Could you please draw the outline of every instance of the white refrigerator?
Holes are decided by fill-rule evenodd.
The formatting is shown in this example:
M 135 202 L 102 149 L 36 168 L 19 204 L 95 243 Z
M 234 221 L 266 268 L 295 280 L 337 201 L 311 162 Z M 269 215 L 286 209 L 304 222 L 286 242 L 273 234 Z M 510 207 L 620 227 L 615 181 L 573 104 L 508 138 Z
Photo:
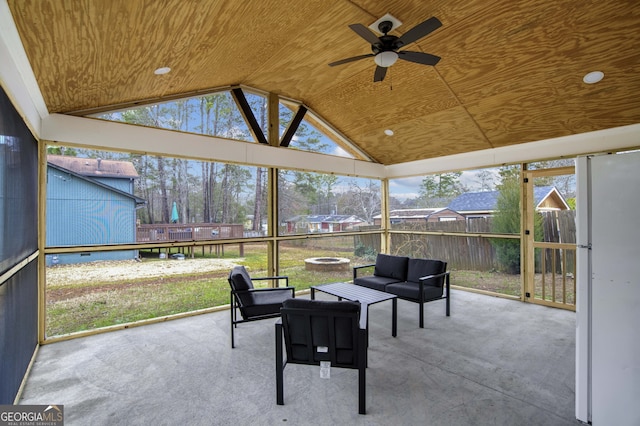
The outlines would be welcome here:
M 576 385 L 576 417 L 583 422 L 590 422 L 595 426 L 610 426 L 640 425 L 640 152 L 578 157 L 576 164 L 577 190 L 576 219 L 577 225 Z

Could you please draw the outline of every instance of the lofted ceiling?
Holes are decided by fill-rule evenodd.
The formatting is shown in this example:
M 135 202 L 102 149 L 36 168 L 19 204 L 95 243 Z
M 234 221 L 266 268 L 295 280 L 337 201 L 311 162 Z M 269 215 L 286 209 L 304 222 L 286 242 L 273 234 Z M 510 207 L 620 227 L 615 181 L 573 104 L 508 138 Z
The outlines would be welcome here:
M 498 147 L 640 123 L 640 3 L 636 0 L 351 0 L 7 0 L 49 113 L 78 114 L 241 84 L 301 102 L 366 152 L 374 161 L 387 165 Z M 370 24 L 389 12 L 404 24 L 390 34 L 400 35 L 433 15 L 443 23 L 441 28 L 404 49 L 430 53 L 443 58 L 435 67 L 400 61 L 389 68 L 385 81 L 373 83 L 374 64 L 372 58 L 330 68 L 327 63 L 371 52 L 368 44 L 347 27 L 354 23 Z M 589 85 L 581 81 L 586 72 L 600 70 L 606 75 L 600 83 Z M 173 68 L 170 74 L 155 76 L 154 69 L 165 66 Z M 387 128 L 393 130 L 394 136 L 384 135 Z

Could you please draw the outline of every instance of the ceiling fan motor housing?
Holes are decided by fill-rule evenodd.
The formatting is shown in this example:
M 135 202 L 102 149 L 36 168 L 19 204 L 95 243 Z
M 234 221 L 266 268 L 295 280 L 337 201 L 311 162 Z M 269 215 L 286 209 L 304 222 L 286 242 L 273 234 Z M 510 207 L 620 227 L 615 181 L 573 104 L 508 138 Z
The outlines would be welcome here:
M 378 28 L 381 33 L 385 35 L 393 28 L 393 23 L 390 21 L 389 21 L 386 20 L 379 23 Z
M 386 51 L 397 51 L 401 46 L 398 42 L 397 44 L 398 37 L 391 35 L 384 35 L 379 38 L 379 42 L 371 45 L 372 51 L 375 54 Z

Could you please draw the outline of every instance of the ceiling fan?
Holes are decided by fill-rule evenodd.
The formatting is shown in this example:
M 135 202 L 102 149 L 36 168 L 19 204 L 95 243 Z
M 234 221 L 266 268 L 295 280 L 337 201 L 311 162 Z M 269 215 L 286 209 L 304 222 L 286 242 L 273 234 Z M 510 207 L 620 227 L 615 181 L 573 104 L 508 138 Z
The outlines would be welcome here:
M 389 20 L 383 20 L 378 25 L 378 29 L 383 35 L 379 37 L 374 33 L 362 24 L 352 24 L 348 26 L 357 34 L 371 44 L 372 53 L 351 57 L 330 63 L 329 66 L 336 66 L 366 58 L 373 57 L 377 66 L 374 75 L 374 82 L 383 81 L 387 72 L 387 68 L 395 63 L 399 59 L 420 64 L 433 66 L 437 64 L 441 58 L 437 56 L 421 52 L 398 50 L 401 48 L 424 37 L 443 25 L 437 18 L 431 17 L 411 29 L 401 36 L 387 35 L 393 28 L 393 22 Z

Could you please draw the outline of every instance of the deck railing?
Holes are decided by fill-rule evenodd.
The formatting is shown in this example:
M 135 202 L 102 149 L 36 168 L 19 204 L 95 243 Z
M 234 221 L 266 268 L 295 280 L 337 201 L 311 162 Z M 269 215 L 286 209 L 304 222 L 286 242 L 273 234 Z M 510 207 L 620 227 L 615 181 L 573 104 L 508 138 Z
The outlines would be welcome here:
M 143 242 L 182 241 L 190 241 L 220 239 L 226 239 L 243 238 L 244 234 L 244 226 L 241 224 L 222 224 L 200 223 L 193 223 L 189 224 L 142 224 L 137 226 L 136 235 L 136 242 Z
M 569 244 L 542 242 L 535 242 L 534 247 L 536 251 L 536 259 L 534 283 L 533 302 L 566 309 L 575 310 L 576 302 L 576 244 Z

